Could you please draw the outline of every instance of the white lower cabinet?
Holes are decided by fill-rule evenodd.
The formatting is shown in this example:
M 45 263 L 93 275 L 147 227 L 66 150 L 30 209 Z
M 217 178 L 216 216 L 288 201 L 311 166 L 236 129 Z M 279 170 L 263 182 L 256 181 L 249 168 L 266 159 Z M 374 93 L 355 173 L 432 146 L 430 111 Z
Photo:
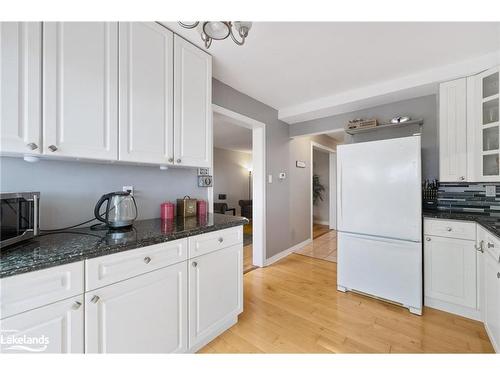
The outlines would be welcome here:
M 243 311 L 243 249 L 241 244 L 203 255 L 189 260 L 189 349 L 192 353 L 206 344 L 237 321 L 237 315 Z
M 500 259 L 496 258 L 486 250 L 484 256 L 484 307 L 483 316 L 485 325 L 490 339 L 497 353 L 500 353 Z
M 86 293 L 85 302 L 86 315 L 85 320 L 86 352 L 91 353 L 168 353 L 185 352 L 187 348 L 187 266 L 186 261 Z
M 0 321 L 0 353 L 84 353 L 84 318 L 83 295 L 80 295 L 18 314 Z

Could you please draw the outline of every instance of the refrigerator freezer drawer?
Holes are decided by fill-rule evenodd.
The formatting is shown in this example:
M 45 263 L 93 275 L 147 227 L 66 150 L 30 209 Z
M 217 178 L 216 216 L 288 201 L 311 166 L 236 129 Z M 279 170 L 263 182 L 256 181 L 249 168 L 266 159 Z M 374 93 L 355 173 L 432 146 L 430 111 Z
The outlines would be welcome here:
M 399 303 L 413 311 L 418 311 L 422 309 L 422 244 L 418 242 L 403 241 L 369 236 L 349 234 L 338 232 L 338 262 L 337 283 L 340 288 L 358 291 Z

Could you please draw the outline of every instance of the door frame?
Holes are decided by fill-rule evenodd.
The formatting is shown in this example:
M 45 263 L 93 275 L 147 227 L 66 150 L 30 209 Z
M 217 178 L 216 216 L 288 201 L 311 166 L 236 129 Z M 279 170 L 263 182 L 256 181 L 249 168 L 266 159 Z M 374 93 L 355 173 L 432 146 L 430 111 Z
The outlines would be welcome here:
M 212 103 L 212 113 L 217 113 L 235 119 L 238 125 L 252 130 L 252 162 L 253 166 L 252 177 L 252 198 L 253 202 L 252 213 L 252 234 L 253 238 L 252 243 L 253 265 L 260 267 L 264 267 L 266 258 L 266 158 L 266 124 L 251 118 Z M 214 200 L 213 193 L 213 187 L 210 187 L 208 193 L 209 208 L 212 213 Z M 211 168 L 213 172 L 213 157 Z
M 320 149 L 329 153 L 329 225 L 329 229 L 336 229 L 336 209 L 337 205 L 336 188 L 336 150 L 333 149 L 316 142 L 312 141 L 310 143 L 310 182 L 310 240 L 313 241 L 313 226 L 314 222 L 313 217 L 313 192 L 312 188 L 313 172 L 313 163 L 314 159 L 313 156 L 314 148 Z

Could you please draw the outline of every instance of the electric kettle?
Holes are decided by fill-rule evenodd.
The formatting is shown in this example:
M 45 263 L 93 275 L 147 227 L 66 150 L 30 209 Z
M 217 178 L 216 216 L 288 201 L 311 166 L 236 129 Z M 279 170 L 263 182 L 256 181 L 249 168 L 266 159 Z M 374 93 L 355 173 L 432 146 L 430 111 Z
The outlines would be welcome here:
M 136 218 L 138 214 L 136 202 L 133 196 L 128 192 L 121 192 L 119 191 L 106 194 L 101 197 L 95 206 L 94 213 L 96 219 L 104 223 L 111 228 L 121 228 L 131 226 Z M 107 203 L 105 211 L 101 215 L 101 207 L 106 201 Z

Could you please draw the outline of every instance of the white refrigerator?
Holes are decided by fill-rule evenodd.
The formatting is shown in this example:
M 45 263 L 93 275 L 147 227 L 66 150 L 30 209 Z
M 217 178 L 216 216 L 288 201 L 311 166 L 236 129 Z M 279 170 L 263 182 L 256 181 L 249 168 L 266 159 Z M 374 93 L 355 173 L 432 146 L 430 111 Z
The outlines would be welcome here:
M 337 287 L 339 291 L 356 291 L 393 302 L 408 308 L 410 312 L 421 315 L 422 311 L 422 261 L 421 174 L 421 147 L 420 136 L 409 137 L 337 146 L 337 194 L 338 244 Z

